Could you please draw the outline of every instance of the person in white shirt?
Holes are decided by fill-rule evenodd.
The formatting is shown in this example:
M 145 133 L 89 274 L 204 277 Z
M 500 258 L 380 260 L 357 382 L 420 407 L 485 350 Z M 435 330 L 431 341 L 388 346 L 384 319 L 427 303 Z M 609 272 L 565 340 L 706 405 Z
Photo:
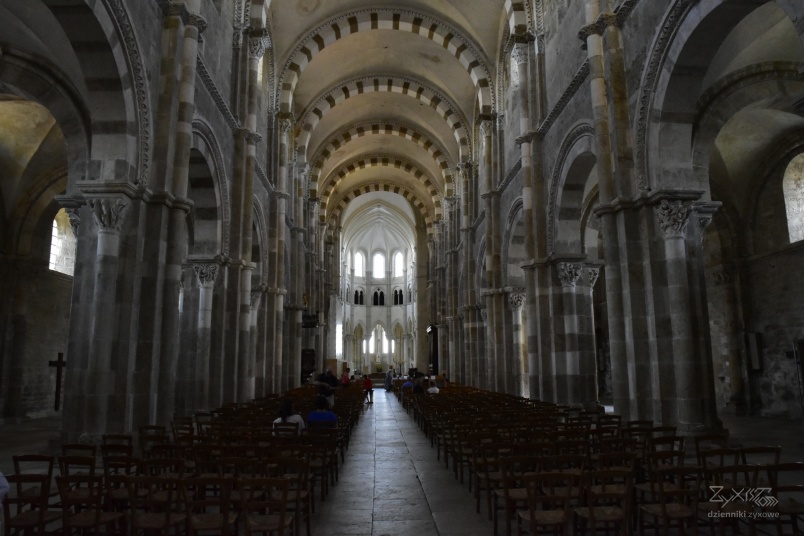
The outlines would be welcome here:
M 431 380 L 430 380 L 429 384 L 429 388 L 426 390 L 427 394 L 438 394 L 440 390 L 439 389 L 436 385 L 435 381 Z
M 295 412 L 293 400 L 289 398 L 287 398 L 282 401 L 280 408 L 280 417 L 274 420 L 274 424 L 285 423 L 298 423 L 298 431 L 304 430 L 306 426 L 305 422 L 302 416 Z

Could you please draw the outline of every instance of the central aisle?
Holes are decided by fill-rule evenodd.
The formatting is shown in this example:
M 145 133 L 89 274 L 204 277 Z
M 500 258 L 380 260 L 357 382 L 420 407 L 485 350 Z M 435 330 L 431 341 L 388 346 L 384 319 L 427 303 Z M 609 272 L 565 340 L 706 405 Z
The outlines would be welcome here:
M 468 481 L 463 486 L 436 456 L 436 451 L 393 394 L 380 388 L 374 390 L 374 404 L 365 406 L 366 410 L 353 433 L 337 485 L 330 488 L 330 493 L 325 502 L 316 501 L 316 512 L 313 516 L 313 536 L 393 536 L 414 534 L 418 536 L 491 536 L 494 526 L 488 519 L 485 506 L 481 504 L 481 514 L 475 513 L 473 496 L 468 489 Z

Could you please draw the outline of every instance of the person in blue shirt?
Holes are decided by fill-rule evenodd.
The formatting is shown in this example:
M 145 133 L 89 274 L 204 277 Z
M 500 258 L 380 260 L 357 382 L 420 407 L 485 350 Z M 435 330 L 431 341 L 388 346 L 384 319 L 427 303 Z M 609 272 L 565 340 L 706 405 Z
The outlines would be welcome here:
M 307 424 L 308 428 L 337 428 L 338 422 L 338 418 L 336 414 L 329 409 L 329 404 L 325 396 L 320 395 L 316 397 L 315 404 L 316 409 L 308 414 L 307 419 Z

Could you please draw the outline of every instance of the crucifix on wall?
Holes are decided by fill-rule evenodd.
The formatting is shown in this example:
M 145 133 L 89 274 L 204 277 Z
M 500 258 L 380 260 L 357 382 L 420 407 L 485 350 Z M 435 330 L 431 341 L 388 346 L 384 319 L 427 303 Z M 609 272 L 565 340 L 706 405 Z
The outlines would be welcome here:
M 49 367 L 56 367 L 56 380 L 55 393 L 54 410 L 59 412 L 60 406 L 62 375 L 63 368 L 66 367 L 66 362 L 64 359 L 64 354 L 59 351 L 57 360 L 53 360 L 49 361 Z

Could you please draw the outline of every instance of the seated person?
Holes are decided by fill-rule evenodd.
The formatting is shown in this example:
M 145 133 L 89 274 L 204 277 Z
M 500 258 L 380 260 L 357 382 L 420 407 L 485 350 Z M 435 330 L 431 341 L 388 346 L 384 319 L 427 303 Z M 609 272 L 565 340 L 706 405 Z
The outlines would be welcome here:
M 440 390 L 436 385 L 435 381 L 434 380 L 430 380 L 429 384 L 429 388 L 426 390 L 427 394 L 438 394 Z
M 296 423 L 298 427 L 298 431 L 304 430 L 306 426 L 303 417 L 297 413 L 294 408 L 293 400 L 289 398 L 284 398 L 281 403 L 279 413 L 279 417 L 273 421 L 274 426 L 281 423 Z
M 315 398 L 315 405 L 316 409 L 308 414 L 307 421 L 308 428 L 337 428 L 338 424 L 338 416 L 331 410 L 326 397 L 320 395 Z
M 413 379 L 411 377 L 407 377 L 409 378 L 402 384 L 401 389 L 401 397 L 404 401 L 406 392 L 411 393 L 415 384 Z
M 425 390 L 422 384 L 422 380 L 421 379 L 417 379 L 412 389 L 412 393 L 413 395 L 424 394 Z

